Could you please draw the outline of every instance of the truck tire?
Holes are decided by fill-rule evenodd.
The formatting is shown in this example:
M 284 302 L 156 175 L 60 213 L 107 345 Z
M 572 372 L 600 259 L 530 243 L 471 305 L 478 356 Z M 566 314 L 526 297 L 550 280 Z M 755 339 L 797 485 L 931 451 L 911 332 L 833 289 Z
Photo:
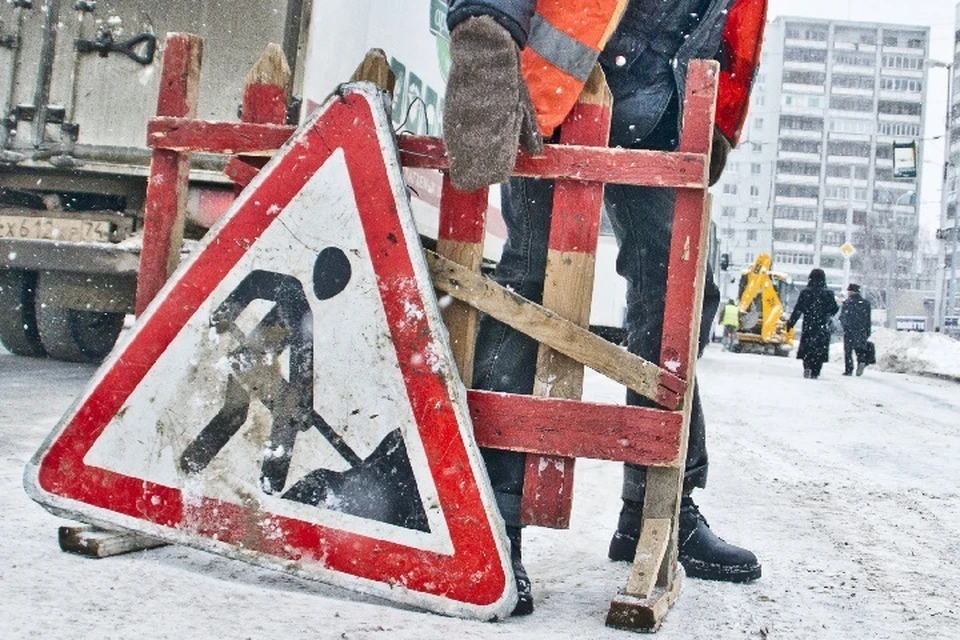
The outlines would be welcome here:
M 0 341 L 7 350 L 15 355 L 34 357 L 44 357 L 46 353 L 39 335 L 35 313 L 35 300 L 37 277 L 35 272 L 16 270 L 0 270 Z
M 36 318 L 41 342 L 49 357 L 59 360 L 74 362 L 99 362 L 110 352 L 123 326 L 125 314 L 121 312 L 80 310 L 67 307 L 57 303 L 63 297 L 57 294 L 64 284 L 58 272 L 46 272 L 39 275 L 37 282 L 37 293 Z

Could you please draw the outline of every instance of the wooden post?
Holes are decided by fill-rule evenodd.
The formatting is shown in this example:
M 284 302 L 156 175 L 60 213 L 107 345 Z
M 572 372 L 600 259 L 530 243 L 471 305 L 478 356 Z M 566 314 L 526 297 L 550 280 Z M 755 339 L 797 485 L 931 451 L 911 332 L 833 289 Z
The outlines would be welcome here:
M 140 315 L 162 287 L 178 264 L 184 229 L 190 162 L 190 152 L 156 148 L 152 153 L 151 165 L 144 210 L 144 229 L 134 313 Z M 200 37 L 188 34 L 172 33 L 166 37 L 157 107 L 157 116 L 184 117 L 191 118 L 196 115 L 202 57 L 202 41 Z
M 672 467 L 648 467 L 640 539 L 625 593 L 613 600 L 606 621 L 608 626 L 653 631 L 659 627 L 666 612 L 679 594 L 680 580 L 677 572 L 678 518 L 688 440 L 705 275 L 706 243 L 709 225 L 708 195 L 705 189 L 677 189 L 669 259 L 660 364 L 688 382 L 683 405 L 679 465 Z M 693 61 L 689 64 L 683 110 L 684 115 L 679 152 L 705 152 L 705 170 L 709 165 L 716 100 L 718 64 L 712 61 Z M 705 185 L 708 177 L 705 172 L 702 178 Z
M 470 193 L 463 193 L 453 188 L 448 173 L 444 173 L 441 194 L 437 253 L 479 275 L 483 254 L 483 245 L 488 204 L 488 189 L 484 188 Z M 472 385 L 473 367 L 478 316 L 476 308 L 455 299 L 448 305 L 442 306 L 441 313 L 448 331 L 452 352 L 462 379 L 467 388 Z
M 241 111 L 241 122 L 283 125 L 287 119 L 287 108 L 292 80 L 292 74 L 282 49 L 279 45 L 272 43 L 267 45 L 262 55 L 251 69 L 246 78 Z M 236 156 L 227 162 L 231 172 L 239 172 L 236 162 L 241 162 L 258 172 L 270 158 L 262 156 Z M 236 183 L 235 188 L 237 193 L 242 190 L 242 185 Z
M 592 296 L 595 259 L 603 198 L 603 183 L 558 180 L 555 184 L 543 299 L 543 306 L 583 327 L 588 326 Z M 525 524 L 562 528 L 568 528 L 572 504 L 574 459 L 545 456 L 527 456 L 520 516 Z M 561 127 L 561 143 L 606 147 L 609 135 L 612 99 L 603 74 L 598 65 L 587 81 L 577 105 Z M 535 396 L 581 399 L 584 372 L 582 364 L 541 344 L 538 353 L 537 372 L 533 392 Z

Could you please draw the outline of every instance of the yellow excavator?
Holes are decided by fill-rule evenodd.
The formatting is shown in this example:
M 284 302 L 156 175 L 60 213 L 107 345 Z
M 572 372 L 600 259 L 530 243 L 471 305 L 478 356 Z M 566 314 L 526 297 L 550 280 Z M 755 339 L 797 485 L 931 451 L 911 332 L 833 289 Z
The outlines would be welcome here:
M 758 256 L 752 267 L 744 271 L 739 284 L 739 326 L 733 351 L 740 352 L 787 356 L 792 348 L 795 330 L 786 328 L 787 311 L 785 304 L 793 305 L 797 295 L 797 289 L 788 274 L 771 271 L 772 257 L 764 252 Z

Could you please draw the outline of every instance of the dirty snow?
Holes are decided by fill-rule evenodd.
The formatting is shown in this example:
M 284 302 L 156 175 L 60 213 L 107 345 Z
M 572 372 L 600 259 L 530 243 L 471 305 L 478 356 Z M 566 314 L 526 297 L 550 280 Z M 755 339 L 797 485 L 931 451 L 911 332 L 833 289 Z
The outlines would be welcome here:
M 820 380 L 805 380 L 797 359 L 727 353 L 712 343 L 700 363 L 701 386 L 708 419 L 712 465 L 709 489 L 695 494 L 712 527 L 728 540 L 749 546 L 763 560 L 763 578 L 751 586 L 688 581 L 657 637 L 663 640 L 699 638 L 867 639 L 954 638 L 960 628 L 960 584 L 954 568 L 960 563 L 960 497 L 957 487 L 960 446 L 960 383 L 919 373 L 960 374 L 960 344 L 932 334 L 898 334 L 877 329 L 874 334 L 880 362 L 862 377 L 844 378 L 837 344 Z M 351 638 L 630 638 L 602 624 L 611 597 L 625 584 L 628 566 L 607 561 L 605 551 L 617 515 L 620 474 L 616 463 L 579 462 L 571 530 L 527 529 L 524 558 L 532 578 L 537 609 L 532 616 L 495 623 L 469 622 L 415 611 L 184 547 L 166 547 L 95 561 L 59 552 L 55 528 L 64 523 L 25 497 L 21 484 L 22 467 L 95 371 L 93 367 L 16 357 L 0 351 L 0 512 L 0 638 L 160 639 L 165 638 Z M 588 397 L 599 402 L 621 402 L 623 389 L 590 372 L 586 384 Z

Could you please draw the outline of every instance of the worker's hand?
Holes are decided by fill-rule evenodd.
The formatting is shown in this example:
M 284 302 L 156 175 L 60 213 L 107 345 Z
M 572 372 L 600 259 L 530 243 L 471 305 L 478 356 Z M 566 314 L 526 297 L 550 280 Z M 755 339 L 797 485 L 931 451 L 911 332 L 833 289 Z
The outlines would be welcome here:
M 489 16 L 470 18 L 460 23 L 451 34 L 451 67 L 446 93 L 444 116 L 444 139 L 449 160 L 451 182 L 460 191 L 472 191 L 504 181 L 510 176 L 515 165 L 518 141 L 530 155 L 542 154 L 543 145 L 527 87 L 521 73 L 519 48 L 510 33 Z
M 732 147 L 730 143 L 724 135 L 715 127 L 713 133 L 710 167 L 709 170 L 709 185 L 712 186 L 718 181 L 724 169 L 730 151 Z

